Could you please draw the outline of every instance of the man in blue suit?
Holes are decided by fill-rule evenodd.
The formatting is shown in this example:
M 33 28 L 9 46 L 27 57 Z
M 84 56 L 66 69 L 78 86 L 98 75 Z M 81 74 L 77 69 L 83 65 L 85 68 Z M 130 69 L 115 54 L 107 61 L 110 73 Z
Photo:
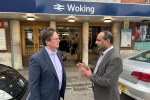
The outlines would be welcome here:
M 58 36 L 56 32 L 53 28 L 47 28 L 43 30 L 41 37 L 44 47 L 38 52 L 30 57 L 29 64 L 29 81 L 30 95 L 28 100 L 60 100 L 60 98 L 61 96 L 64 100 L 64 95 L 66 87 L 66 76 L 62 59 L 60 51 L 56 49 L 59 47 L 59 43 L 60 41 Z

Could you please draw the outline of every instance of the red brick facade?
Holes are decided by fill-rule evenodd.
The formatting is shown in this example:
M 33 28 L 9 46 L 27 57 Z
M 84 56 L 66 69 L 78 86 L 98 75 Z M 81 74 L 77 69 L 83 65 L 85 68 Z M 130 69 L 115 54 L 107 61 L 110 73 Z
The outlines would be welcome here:
M 142 4 L 146 4 L 146 0 L 121 0 L 121 3 L 133 3 Z
M 5 19 L 0 19 L 0 24 L 1 22 L 2 26 L 0 26 L 0 28 L 5 28 L 6 32 L 6 36 L 7 46 L 7 50 L 0 50 L 0 53 L 10 53 L 11 52 L 11 48 L 10 37 L 10 33 L 9 24 L 9 20 Z M 4 26 L 4 22 L 8 22 L 8 26 Z

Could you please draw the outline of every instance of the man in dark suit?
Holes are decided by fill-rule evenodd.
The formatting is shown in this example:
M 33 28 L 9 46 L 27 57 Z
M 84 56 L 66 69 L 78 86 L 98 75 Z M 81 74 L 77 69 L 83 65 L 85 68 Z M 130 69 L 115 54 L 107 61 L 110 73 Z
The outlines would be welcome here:
M 66 76 L 63 63 L 61 56 L 61 52 L 56 49 L 59 47 L 59 43 L 60 41 L 58 36 L 56 32 L 53 28 L 47 28 L 45 29 L 44 29 L 41 36 L 44 47 L 38 52 L 32 56 L 30 57 L 29 64 L 29 81 L 30 95 L 28 100 L 60 100 L 60 97 L 64 98 L 64 96 L 66 85 Z
M 113 38 L 112 34 L 108 31 L 102 31 L 104 32 L 100 32 L 97 37 L 96 42 L 95 42 L 99 50 L 103 51 L 102 52 L 100 55 L 96 65 L 95 68 L 91 68 L 91 69 L 84 63 L 78 63 L 77 65 L 80 71 L 81 75 L 91 79 L 90 80 L 93 82 L 93 86 L 94 96 L 95 100 L 120 100 L 120 95 L 118 89 L 118 82 L 119 76 L 122 71 L 122 66 L 123 68 L 122 61 L 122 60 L 119 54 L 114 48 L 112 44 L 113 44 Z

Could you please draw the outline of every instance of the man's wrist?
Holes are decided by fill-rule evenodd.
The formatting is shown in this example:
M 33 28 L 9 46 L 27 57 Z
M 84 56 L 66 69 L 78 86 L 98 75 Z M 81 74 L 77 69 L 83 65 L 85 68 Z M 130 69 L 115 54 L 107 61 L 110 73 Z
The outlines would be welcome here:
M 87 77 L 90 78 L 92 74 L 92 73 Z

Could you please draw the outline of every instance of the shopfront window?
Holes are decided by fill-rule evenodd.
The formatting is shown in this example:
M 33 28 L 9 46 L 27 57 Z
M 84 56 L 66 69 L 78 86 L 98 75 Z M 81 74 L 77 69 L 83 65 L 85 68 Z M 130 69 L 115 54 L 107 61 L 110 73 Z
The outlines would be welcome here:
M 150 23 L 138 23 L 136 24 L 135 33 L 135 39 L 134 50 L 146 50 L 150 49 Z

